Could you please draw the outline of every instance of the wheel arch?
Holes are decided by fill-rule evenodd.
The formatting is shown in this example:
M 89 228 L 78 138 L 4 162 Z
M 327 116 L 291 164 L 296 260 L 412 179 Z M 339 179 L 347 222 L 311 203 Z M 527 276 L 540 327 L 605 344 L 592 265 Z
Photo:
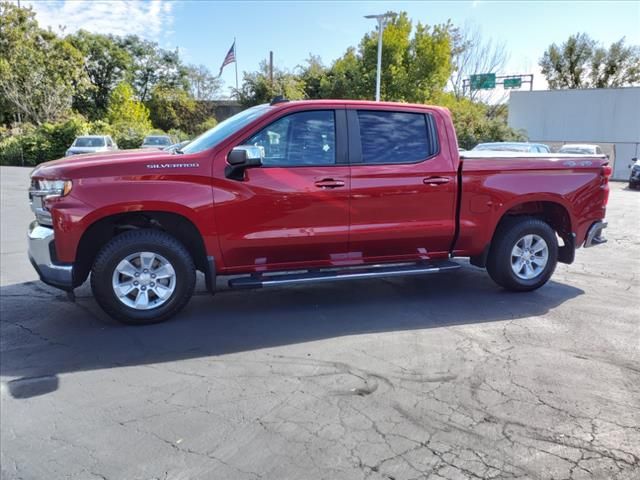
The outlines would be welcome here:
M 94 260 L 99 251 L 111 240 L 121 233 L 136 229 L 157 229 L 172 235 L 186 247 L 192 257 L 197 269 L 206 273 L 208 269 L 208 263 L 206 250 L 202 234 L 192 220 L 183 214 L 164 210 L 138 210 L 110 213 L 95 219 L 83 233 L 78 244 L 74 269 L 74 285 L 77 286 L 83 283 L 87 278 Z
M 496 235 L 504 222 L 518 216 L 525 216 L 537 218 L 549 224 L 556 233 L 562 240 L 558 253 L 558 261 L 565 263 L 572 263 L 575 255 L 575 234 L 573 229 L 574 223 L 570 211 L 562 200 L 556 198 L 543 197 L 539 199 L 515 202 L 504 207 L 494 226 L 490 241 L 481 254 L 471 257 L 471 264 L 485 268 L 487 258 Z

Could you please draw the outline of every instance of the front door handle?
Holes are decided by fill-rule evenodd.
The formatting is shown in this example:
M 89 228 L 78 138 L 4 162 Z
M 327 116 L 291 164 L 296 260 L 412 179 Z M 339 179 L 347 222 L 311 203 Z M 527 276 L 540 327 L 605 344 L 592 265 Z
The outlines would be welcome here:
M 423 179 L 423 183 L 429 185 L 436 186 L 441 184 L 445 184 L 450 182 L 450 178 L 446 177 L 429 177 Z
M 325 178 L 327 179 L 320 180 L 315 182 L 315 186 L 319 188 L 328 189 L 343 187 L 345 184 L 345 182 L 341 180 L 337 180 L 330 178 Z

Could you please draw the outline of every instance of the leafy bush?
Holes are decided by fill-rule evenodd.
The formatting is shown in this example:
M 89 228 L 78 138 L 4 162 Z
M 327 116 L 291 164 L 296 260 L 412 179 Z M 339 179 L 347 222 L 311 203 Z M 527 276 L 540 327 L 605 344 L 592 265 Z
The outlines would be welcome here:
M 23 152 L 20 138 L 13 136 L 4 139 L 0 141 L 0 165 L 7 165 L 18 166 L 23 165 Z
M 65 121 L 53 124 L 49 123 L 43 124 L 38 130 L 48 143 L 48 151 L 43 152 L 48 159 L 60 158 L 64 156 L 66 151 L 74 141 L 77 136 L 93 133 L 91 130 L 91 125 L 87 122 L 85 118 L 79 115 L 74 115 Z
M 103 120 L 97 120 L 90 123 L 90 134 L 99 135 L 113 135 L 113 129 L 111 125 L 107 122 Z
M 38 127 L 26 124 L 11 135 L 0 142 L 0 165 L 22 165 L 31 166 L 47 161 L 61 158 L 77 136 L 92 133 L 90 124 L 81 115 L 74 115 L 64 121 L 55 123 L 45 123 Z
M 432 103 L 449 108 L 456 131 L 459 147 L 470 149 L 479 143 L 486 142 L 515 141 L 526 141 L 527 138 L 525 132 L 512 129 L 507 124 L 505 115 L 493 115 L 486 104 L 474 102 L 466 98 L 457 99 L 451 93 L 445 93 L 434 96 Z
M 189 134 L 181 130 L 176 129 L 172 129 L 167 132 L 167 133 L 174 141 L 179 142 L 186 140 L 188 140 L 192 138 Z
M 150 130 L 138 124 L 126 122 L 118 122 L 112 126 L 113 138 L 120 149 L 136 149 L 140 147 L 145 137 Z
M 197 126 L 194 132 L 196 136 L 201 134 L 207 131 L 216 126 L 218 122 L 214 117 L 211 117 L 199 124 Z
M 190 130 L 190 125 L 193 124 L 192 120 L 197 112 L 196 102 L 188 93 L 183 90 L 165 85 L 158 85 L 152 90 L 150 99 L 147 103 L 149 110 L 152 123 L 157 127 L 165 131 L 172 130 Z
M 152 125 L 149 119 L 149 111 L 143 104 L 135 99 L 132 87 L 126 83 L 120 83 L 112 92 L 111 94 L 107 118 L 111 126 L 111 133 L 119 148 L 124 149 L 133 149 L 141 147 L 144 137 L 152 130 Z

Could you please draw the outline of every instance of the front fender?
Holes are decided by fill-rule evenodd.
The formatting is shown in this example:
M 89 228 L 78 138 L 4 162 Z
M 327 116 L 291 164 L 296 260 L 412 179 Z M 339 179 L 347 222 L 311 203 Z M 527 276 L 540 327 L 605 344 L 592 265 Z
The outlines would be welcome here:
M 185 181 L 184 177 L 160 176 L 146 180 L 119 178 L 115 179 L 93 178 L 74 182 L 74 187 L 70 195 L 57 200 L 49 206 L 52 214 L 56 239 L 56 252 L 59 261 L 71 263 L 75 261 L 78 246 L 84 232 L 95 223 L 107 217 L 125 213 L 152 211 L 178 214 L 188 219 L 200 231 L 208 254 L 218 257 L 219 248 L 215 223 L 212 191 L 209 179 L 198 178 L 193 181 Z

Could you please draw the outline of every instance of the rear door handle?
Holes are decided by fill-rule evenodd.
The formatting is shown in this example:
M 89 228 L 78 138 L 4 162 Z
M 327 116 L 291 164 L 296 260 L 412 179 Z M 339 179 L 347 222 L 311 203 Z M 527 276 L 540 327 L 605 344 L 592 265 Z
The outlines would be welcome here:
M 450 178 L 446 177 L 429 177 L 423 179 L 423 183 L 428 185 L 437 186 L 435 185 L 445 184 L 450 182 Z
M 319 188 L 328 189 L 343 187 L 345 184 L 345 182 L 341 180 L 336 180 L 331 178 L 327 178 L 327 179 L 320 180 L 315 182 L 315 186 Z

